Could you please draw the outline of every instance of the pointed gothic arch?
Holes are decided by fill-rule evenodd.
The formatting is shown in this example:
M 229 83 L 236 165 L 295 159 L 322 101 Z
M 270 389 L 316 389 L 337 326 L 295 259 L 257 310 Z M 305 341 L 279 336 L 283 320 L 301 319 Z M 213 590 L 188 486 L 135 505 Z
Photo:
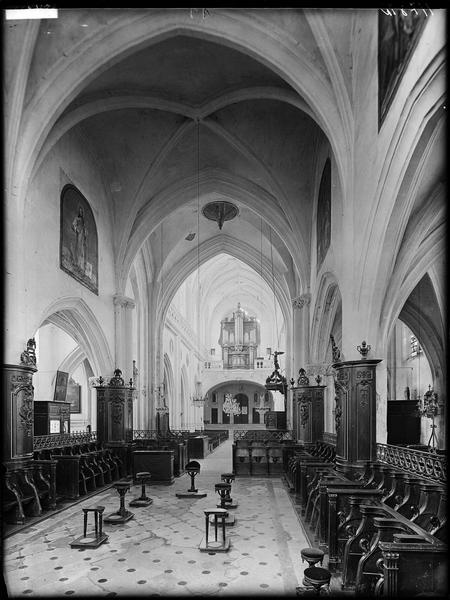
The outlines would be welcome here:
M 38 328 L 47 323 L 52 323 L 59 327 L 74 339 L 79 345 L 97 375 L 112 374 L 115 367 L 106 337 L 95 315 L 83 299 L 78 297 L 63 297 L 52 303 L 43 311 Z

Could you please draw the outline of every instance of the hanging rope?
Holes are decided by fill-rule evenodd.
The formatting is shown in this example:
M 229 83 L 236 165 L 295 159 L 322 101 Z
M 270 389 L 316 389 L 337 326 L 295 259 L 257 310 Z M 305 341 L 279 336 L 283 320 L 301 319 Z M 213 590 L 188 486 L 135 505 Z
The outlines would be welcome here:
M 164 288 L 163 267 L 163 222 L 161 222 L 160 231 L 160 251 L 161 273 L 161 306 L 163 305 L 164 295 Z
M 277 313 L 276 301 L 275 290 L 274 273 L 273 254 L 272 233 L 272 229 L 269 227 L 270 250 L 271 256 L 271 265 L 272 283 L 273 297 L 274 305 L 275 323 L 277 335 L 277 349 L 279 349 L 280 343 L 280 338 L 278 326 Z
M 198 347 L 198 361 L 200 361 L 200 350 L 201 346 L 200 337 L 200 122 L 198 118 L 197 123 L 197 195 L 197 325 Z M 200 390 L 196 390 L 196 396 L 200 397 Z
M 263 225 L 263 221 L 261 216 L 260 218 L 260 234 L 261 232 L 260 239 L 260 262 L 261 278 L 263 278 L 263 231 L 262 233 Z

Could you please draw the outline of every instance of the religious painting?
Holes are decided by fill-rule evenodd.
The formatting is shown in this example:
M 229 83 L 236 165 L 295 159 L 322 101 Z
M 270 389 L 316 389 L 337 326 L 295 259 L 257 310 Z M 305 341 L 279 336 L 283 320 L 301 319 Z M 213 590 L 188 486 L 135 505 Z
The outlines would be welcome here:
M 67 385 L 66 402 L 70 402 L 70 413 L 81 413 L 81 386 L 70 376 Z
M 427 18 L 426 11 L 413 9 L 380 9 L 378 20 L 378 77 L 379 119 L 380 127 L 400 82 Z
M 61 193 L 60 236 L 60 268 L 89 289 L 98 296 L 98 241 L 96 224 L 92 210 L 88 202 L 80 192 L 72 185 L 65 185 Z
M 331 162 L 328 157 L 323 170 L 319 189 L 317 211 L 317 223 L 316 227 L 317 245 L 317 271 L 319 271 L 326 254 L 330 245 L 331 235 Z
M 56 375 L 54 396 L 53 401 L 65 402 L 66 400 L 67 387 L 69 374 L 66 372 L 61 371 L 57 371 Z

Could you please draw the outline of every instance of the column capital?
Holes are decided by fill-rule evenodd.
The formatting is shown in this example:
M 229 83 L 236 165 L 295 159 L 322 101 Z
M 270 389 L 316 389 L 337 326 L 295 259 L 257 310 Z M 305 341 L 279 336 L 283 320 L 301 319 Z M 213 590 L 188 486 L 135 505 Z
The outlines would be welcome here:
M 132 298 L 119 294 L 115 294 L 113 297 L 113 302 L 115 306 L 119 306 L 125 309 L 131 309 L 135 308 L 136 304 L 134 300 Z
M 305 305 L 309 305 L 311 301 L 311 295 L 310 293 L 306 293 L 292 299 L 292 305 L 294 309 L 300 309 L 304 307 Z

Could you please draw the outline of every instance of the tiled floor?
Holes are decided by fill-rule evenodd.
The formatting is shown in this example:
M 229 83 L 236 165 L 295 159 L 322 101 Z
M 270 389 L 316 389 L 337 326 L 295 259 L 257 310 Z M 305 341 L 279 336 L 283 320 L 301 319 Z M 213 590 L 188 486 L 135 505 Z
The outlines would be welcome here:
M 72 549 L 69 543 L 83 534 L 83 507 L 100 504 L 105 506 L 105 515 L 120 508 L 118 494 L 113 488 L 104 491 L 4 540 L 4 576 L 9 598 L 39 597 L 186 596 L 295 596 L 295 588 L 302 583 L 304 567 L 300 558 L 300 549 L 309 545 L 283 482 L 277 478 L 236 478 L 231 493 L 238 506 L 232 513 L 236 519 L 235 525 L 226 529 L 232 545 L 227 553 L 200 552 L 199 545 L 205 533 L 204 509 L 214 508 L 219 500 L 213 486 L 220 481 L 220 474 L 232 471 L 230 438 L 204 460 L 199 460 L 202 469 L 196 480 L 196 487 L 208 493 L 205 498 L 179 500 L 175 494 L 190 489 L 190 479 L 188 475 L 177 478 L 172 486 L 150 485 L 146 493 L 154 499 L 149 507 L 131 508 L 134 518 L 124 524 L 104 524 L 104 531 L 110 538 L 96 549 Z M 126 507 L 132 498 L 140 496 L 141 486 L 133 486 L 126 497 Z

